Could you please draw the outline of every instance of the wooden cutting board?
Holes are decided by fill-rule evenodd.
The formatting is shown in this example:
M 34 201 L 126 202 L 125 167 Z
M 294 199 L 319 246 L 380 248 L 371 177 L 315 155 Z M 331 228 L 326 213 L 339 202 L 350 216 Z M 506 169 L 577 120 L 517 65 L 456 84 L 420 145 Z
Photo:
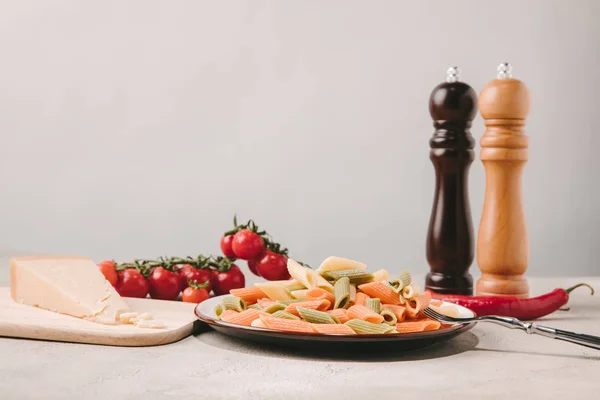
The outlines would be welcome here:
M 150 346 L 168 344 L 179 340 L 192 334 L 196 317 L 194 313 L 195 304 L 175 301 L 167 301 L 148 299 L 124 298 L 133 312 L 148 312 L 154 319 L 164 323 L 167 327 L 163 329 L 140 328 L 130 325 L 104 325 L 14 302 L 10 296 L 10 287 L 0 287 L 0 336 L 68 342 L 121 346 Z

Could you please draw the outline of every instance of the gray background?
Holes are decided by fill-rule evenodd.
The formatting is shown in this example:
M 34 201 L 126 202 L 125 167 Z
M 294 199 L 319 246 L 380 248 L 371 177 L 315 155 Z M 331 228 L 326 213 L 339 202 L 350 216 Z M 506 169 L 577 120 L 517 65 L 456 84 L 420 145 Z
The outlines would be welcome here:
M 460 65 L 463 79 L 478 91 L 494 77 L 497 64 L 507 60 L 514 65 L 514 76 L 526 82 L 532 94 L 532 109 L 526 128 L 530 138 L 530 160 L 525 169 L 524 200 L 530 238 L 530 275 L 588 275 L 600 273 L 596 258 L 600 229 L 598 207 L 600 159 L 594 155 L 600 145 L 597 97 L 600 86 L 600 1 L 290 1 L 35 1 L 0 1 L 0 247 L 4 253 L 75 253 L 117 259 L 217 252 L 219 235 L 228 228 L 235 211 L 243 219 L 254 218 L 292 251 L 292 255 L 316 265 L 329 254 L 361 259 L 371 266 L 426 273 L 425 240 L 432 202 L 434 178 L 427 144 L 433 130 L 427 107 L 430 90 L 444 79 L 448 65 Z M 470 173 L 472 214 L 476 230 L 481 214 L 485 182 L 482 164 L 477 158 Z M 478 141 L 484 131 L 480 115 L 471 130 Z

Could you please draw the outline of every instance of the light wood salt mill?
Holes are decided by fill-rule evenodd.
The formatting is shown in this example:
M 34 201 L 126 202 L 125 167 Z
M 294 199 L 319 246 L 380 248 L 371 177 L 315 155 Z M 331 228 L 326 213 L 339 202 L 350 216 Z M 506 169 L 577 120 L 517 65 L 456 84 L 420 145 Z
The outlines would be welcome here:
M 486 130 L 481 140 L 481 151 L 480 155 L 486 171 L 486 188 L 483 213 L 478 234 L 477 247 L 477 261 L 482 274 L 476 286 L 477 295 L 511 295 L 527 297 L 529 293 L 529 287 L 524 275 L 528 265 L 529 249 L 521 191 L 523 170 L 528 157 L 528 139 L 523 129 L 530 106 L 530 99 L 528 89 L 521 81 L 512 78 L 512 67 L 507 62 L 498 66 L 498 77 L 483 88 L 479 97 L 478 105 L 486 126 Z

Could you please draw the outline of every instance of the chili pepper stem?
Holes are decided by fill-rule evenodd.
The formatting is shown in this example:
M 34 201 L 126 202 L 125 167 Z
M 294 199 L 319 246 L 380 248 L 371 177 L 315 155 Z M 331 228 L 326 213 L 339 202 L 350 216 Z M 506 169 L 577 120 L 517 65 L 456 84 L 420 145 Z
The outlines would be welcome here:
M 580 283 L 566 289 L 564 289 L 567 294 L 569 294 L 574 290 L 580 287 L 586 287 L 590 289 L 591 293 L 591 295 L 594 295 L 595 292 L 593 287 L 588 284 L 584 283 Z

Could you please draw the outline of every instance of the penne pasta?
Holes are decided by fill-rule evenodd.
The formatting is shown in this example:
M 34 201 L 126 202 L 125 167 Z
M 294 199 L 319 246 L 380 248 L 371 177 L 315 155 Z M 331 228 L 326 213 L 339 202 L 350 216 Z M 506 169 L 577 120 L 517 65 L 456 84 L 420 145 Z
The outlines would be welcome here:
M 333 285 L 320 275 L 314 273 L 315 277 L 315 287 L 317 287 L 325 290 L 333 294 Z
M 388 281 L 389 276 L 389 272 L 385 269 L 381 269 L 373 273 L 374 279 L 376 281 Z
M 225 313 L 231 310 L 226 310 L 221 317 L 221 320 L 234 324 L 249 326 L 251 326 L 252 321 L 256 319 L 262 314 L 260 311 L 253 309 L 248 309 L 246 310 L 235 314 L 235 315 L 231 314 L 224 317 Z
M 317 324 L 337 324 L 341 322 L 333 315 L 329 314 L 325 312 L 309 309 L 302 307 L 297 307 L 297 311 L 301 318 L 310 323 Z
M 327 278 L 336 281 L 343 277 L 348 277 L 351 283 L 357 284 L 361 284 L 373 281 L 375 276 L 367 271 L 354 269 L 355 270 L 344 270 L 328 271 L 323 275 Z
M 369 297 L 366 293 L 362 292 L 357 292 L 355 300 L 355 305 L 363 305 L 363 307 L 366 303 L 366 299 L 370 298 Z
M 404 321 L 406 317 L 406 308 L 402 306 L 398 305 L 390 304 L 384 304 L 383 303 L 382 308 L 384 310 L 388 309 L 394 313 L 398 321 Z
M 297 316 L 292 314 L 285 311 L 280 310 L 273 313 L 272 316 L 276 318 L 289 319 L 295 320 L 299 320 L 301 319 Z
M 268 307 L 268 306 L 276 303 L 276 302 L 268 298 L 262 298 L 264 299 L 259 299 L 257 300 L 257 304 L 264 308 Z
M 326 272 L 330 271 L 341 270 L 362 269 L 366 269 L 366 265 L 362 263 L 352 260 L 339 257 L 331 256 L 326 258 L 317 269 L 316 272 L 322 275 Z
M 295 299 L 305 300 L 309 298 L 306 295 L 309 290 L 310 289 L 302 289 L 300 290 L 290 291 L 290 293 L 294 299 Z
M 355 284 L 350 284 L 350 301 L 353 302 L 355 301 L 357 293 L 357 289 Z
M 325 311 L 328 313 L 335 316 L 342 324 L 348 321 L 350 319 L 348 318 L 346 310 L 342 309 L 332 309 L 334 310 Z
M 292 299 L 291 295 L 285 289 L 290 285 L 289 281 L 269 281 L 271 282 L 255 283 L 255 287 L 257 287 L 261 289 L 269 299 L 275 301 L 279 300 Z
M 307 289 L 305 286 L 299 283 L 298 284 L 294 284 L 287 287 L 285 289 L 288 293 L 289 294 L 293 296 L 292 293 L 293 292 L 299 290 L 303 290 Z
M 329 300 L 332 305 L 335 301 L 335 297 L 333 294 L 326 290 L 318 287 L 308 290 L 306 294 L 307 299 L 312 300 L 316 300 L 325 299 Z
M 264 307 L 264 312 L 271 314 L 275 313 L 277 311 L 281 311 L 285 310 L 286 306 L 286 305 L 279 303 L 274 303 L 265 308 Z
M 328 300 L 323 299 L 319 300 L 306 301 L 293 303 L 292 303 L 287 306 L 285 310 L 286 311 L 297 316 L 299 316 L 297 309 L 297 307 L 302 307 L 316 310 L 321 311 L 325 311 L 330 308 L 331 304 Z
M 428 306 L 431 299 L 431 295 L 430 292 L 425 292 L 415 297 L 408 300 L 406 306 L 408 316 L 412 318 L 416 318 L 422 310 Z
M 232 317 L 238 314 L 238 312 L 234 310 L 225 310 L 220 314 L 219 318 L 224 321 L 226 321 Z
M 358 288 L 359 290 L 364 292 L 370 297 L 375 298 L 379 298 L 382 303 L 393 304 L 400 304 L 399 295 L 392 290 L 388 285 L 380 281 L 376 281 L 370 283 L 359 285 Z
M 252 321 L 250 326 L 259 328 L 268 329 L 268 327 L 264 324 L 260 318 L 258 318 Z
M 348 318 L 353 319 L 360 319 L 369 322 L 378 324 L 383 322 L 384 318 L 380 314 L 373 311 L 365 306 L 359 305 L 353 305 L 347 310 L 347 314 Z
M 227 310 L 234 310 L 240 312 L 245 310 L 246 308 L 246 304 L 243 299 L 233 296 L 228 296 L 223 299 L 222 304 L 226 311 Z
M 419 286 L 415 284 L 411 284 L 402 289 L 402 295 L 405 299 L 409 299 L 418 296 L 421 292 L 421 290 Z
M 308 270 L 312 272 L 312 270 L 308 268 L 303 266 L 294 260 L 289 257 L 287 263 L 287 268 L 290 275 L 299 283 L 303 285 L 307 288 L 313 288 L 309 282 Z
M 394 292 L 399 293 L 407 286 L 411 284 L 412 279 L 411 274 L 407 271 L 402 271 L 398 276 L 398 277 L 393 280 L 390 280 L 389 283 L 390 286 Z
M 349 327 L 358 334 L 379 334 L 396 333 L 395 327 L 386 324 L 372 323 L 359 319 L 352 319 L 344 324 Z
M 392 310 L 388 308 L 383 308 L 385 309 L 381 310 L 380 314 L 384 319 L 383 323 L 393 326 L 395 326 L 398 320 L 395 314 Z
M 259 304 L 253 304 L 249 306 L 246 308 L 251 309 L 256 309 L 260 311 L 264 310 L 263 309 Z
M 401 322 L 396 324 L 396 330 L 400 333 L 407 333 L 428 331 L 432 330 L 436 330 L 440 328 L 441 324 L 437 321 L 429 319 L 428 320 L 412 321 Z
M 324 334 L 343 334 L 341 335 L 350 334 L 356 334 L 349 326 L 341 324 L 313 324 L 312 327 L 316 332 Z
M 379 298 L 367 298 L 365 302 L 365 306 L 370 309 L 374 312 L 378 314 L 381 312 L 381 302 Z
M 251 305 L 256 303 L 258 299 L 266 297 L 266 295 L 260 287 L 253 286 L 255 287 L 240 288 L 236 289 L 231 289 L 230 292 L 231 295 L 241 298 L 247 305 Z
M 348 277 L 342 277 L 335 282 L 334 289 L 335 299 L 334 304 L 334 308 L 348 308 L 350 301 L 350 281 Z
M 299 332 L 314 333 L 315 331 L 310 323 L 304 321 L 287 319 L 275 318 L 271 316 L 260 315 L 259 317 L 262 321 L 268 328 L 282 331 L 293 332 Z

